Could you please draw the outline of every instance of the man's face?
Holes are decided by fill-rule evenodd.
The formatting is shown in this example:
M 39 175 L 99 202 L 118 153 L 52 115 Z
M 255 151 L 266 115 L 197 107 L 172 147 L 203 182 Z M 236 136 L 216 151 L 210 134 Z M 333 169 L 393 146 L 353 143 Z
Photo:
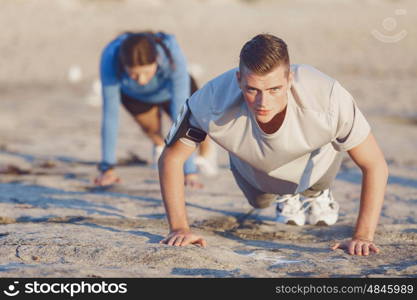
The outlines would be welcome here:
M 291 86 L 292 76 L 291 72 L 288 77 L 286 73 L 287 68 L 284 66 L 279 66 L 267 74 L 261 75 L 255 74 L 243 66 L 242 70 L 237 72 L 237 78 L 245 100 L 249 108 L 256 118 L 259 123 L 268 123 L 275 116 L 284 110 L 287 104 L 287 92 Z

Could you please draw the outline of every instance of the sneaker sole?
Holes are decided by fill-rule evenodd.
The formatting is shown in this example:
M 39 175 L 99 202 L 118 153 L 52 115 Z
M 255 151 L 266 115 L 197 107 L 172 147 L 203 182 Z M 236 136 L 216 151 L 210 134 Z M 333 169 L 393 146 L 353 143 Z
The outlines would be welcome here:
M 281 217 L 282 218 L 276 218 L 276 222 L 279 223 L 289 225 L 299 226 L 303 226 L 305 223 L 305 221 L 304 220 L 300 220 L 299 224 L 294 220 L 293 219 L 287 220 L 286 220 Z
M 338 215 L 335 215 L 326 217 L 318 218 L 312 218 L 308 216 L 307 217 L 306 223 L 311 225 L 320 226 L 329 226 L 333 225 L 337 222 L 338 218 Z
M 321 220 L 319 221 L 314 225 L 317 226 L 321 226 L 326 227 L 324 226 L 328 226 L 330 225 L 325 222 L 326 221 Z
M 287 225 L 298 226 L 299 226 L 295 221 L 291 220 L 290 220 L 286 222 Z

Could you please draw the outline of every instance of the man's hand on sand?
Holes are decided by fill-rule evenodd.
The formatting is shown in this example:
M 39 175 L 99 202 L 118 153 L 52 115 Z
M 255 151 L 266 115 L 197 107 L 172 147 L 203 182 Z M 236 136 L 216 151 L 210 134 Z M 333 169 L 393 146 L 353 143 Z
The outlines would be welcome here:
M 206 247 L 206 241 L 201 237 L 195 234 L 194 234 L 189 230 L 178 230 L 169 233 L 168 237 L 160 241 L 161 244 L 166 244 L 172 246 L 185 246 L 191 244 L 197 245 L 202 247 Z
M 113 170 L 109 170 L 105 172 L 100 174 L 94 181 L 94 184 L 98 186 L 108 186 L 116 183 L 120 183 L 121 180 L 120 179 Z
M 184 183 L 186 187 L 196 190 L 201 189 L 205 186 L 200 182 L 199 176 L 196 174 L 186 174 L 184 180 L 185 181 Z
M 363 256 L 367 256 L 371 253 L 379 253 L 380 251 L 379 249 L 372 241 L 364 239 L 356 238 L 351 238 L 353 239 L 349 240 L 339 243 L 339 242 L 332 246 L 331 249 L 333 250 L 340 249 L 347 250 L 347 252 L 351 255 Z

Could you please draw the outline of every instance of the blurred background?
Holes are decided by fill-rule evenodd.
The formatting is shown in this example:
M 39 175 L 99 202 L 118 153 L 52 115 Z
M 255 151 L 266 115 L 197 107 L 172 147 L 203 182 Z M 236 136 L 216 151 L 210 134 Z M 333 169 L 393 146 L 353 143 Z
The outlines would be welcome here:
M 410 0 L 317 0 L 313 1 L 301 0 L 175 0 L 1 0 L 0 5 L 1 40 L 0 45 L 0 146 L 16 152 L 34 155 L 60 155 L 89 160 L 99 160 L 101 104 L 98 76 L 98 64 L 102 48 L 118 34 L 124 31 L 161 30 L 175 34 L 188 59 L 190 71 L 197 79 L 200 86 L 212 78 L 237 65 L 240 48 L 251 37 L 262 32 L 272 33 L 284 39 L 288 44 L 292 63 L 310 64 L 340 81 L 352 94 L 376 130 L 376 135 L 383 141 L 386 137 L 389 124 L 407 125 L 400 133 L 406 135 L 415 131 L 417 88 L 417 59 L 416 54 L 417 2 Z M 119 157 L 130 151 L 136 151 L 146 159 L 150 158 L 150 144 L 126 113 L 122 110 L 118 152 Z M 393 148 L 400 144 L 393 138 L 383 146 L 391 160 L 415 164 L 413 157 L 414 144 L 401 144 L 406 149 L 410 148 L 410 154 L 406 151 L 399 157 Z

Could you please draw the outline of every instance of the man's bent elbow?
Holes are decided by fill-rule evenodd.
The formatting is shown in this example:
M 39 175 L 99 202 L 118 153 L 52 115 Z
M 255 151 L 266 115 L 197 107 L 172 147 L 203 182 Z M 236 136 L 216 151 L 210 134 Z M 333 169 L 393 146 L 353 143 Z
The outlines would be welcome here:
M 381 172 L 388 180 L 389 174 L 389 170 L 387 162 L 386 163 L 385 158 L 381 164 Z
M 373 165 L 365 166 L 361 168 L 363 173 L 376 173 L 380 176 L 386 179 L 388 179 L 389 174 L 389 170 L 387 162 L 386 163 L 385 159 L 381 159 L 371 164 Z
M 376 164 L 375 169 L 377 169 L 381 176 L 388 178 L 389 174 L 389 170 L 388 165 L 384 157 L 381 157 Z
M 159 172 L 162 172 L 168 164 L 172 167 L 172 165 L 176 165 L 183 166 L 185 161 L 183 160 L 181 156 L 177 155 L 175 151 L 172 151 L 169 147 L 165 147 L 161 155 L 158 160 L 158 166 Z

